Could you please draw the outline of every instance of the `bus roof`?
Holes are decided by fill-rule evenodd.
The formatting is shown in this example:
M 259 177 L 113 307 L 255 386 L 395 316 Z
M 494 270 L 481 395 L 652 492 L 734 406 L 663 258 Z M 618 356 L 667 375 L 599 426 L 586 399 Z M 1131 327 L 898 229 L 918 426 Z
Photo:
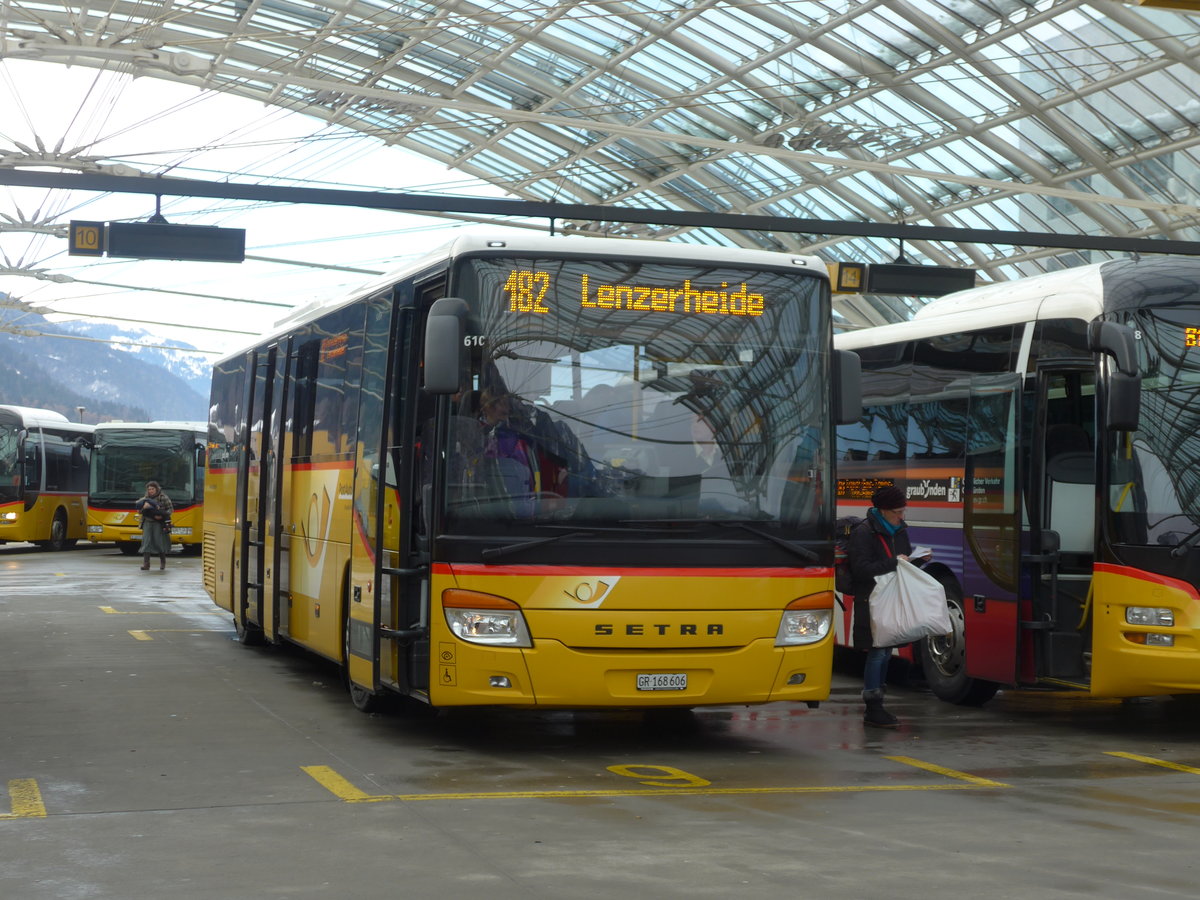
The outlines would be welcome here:
M 915 313 L 912 320 L 837 334 L 835 338 L 836 347 L 852 349 L 951 333 L 963 333 L 998 326 L 1029 322 L 1039 319 L 1058 319 L 1071 318 L 1090 321 L 1102 313 L 1104 300 L 1102 270 L 1107 263 L 1099 263 L 1031 277 L 979 287 L 946 295 L 930 302 Z
M 116 421 L 101 423 L 95 426 L 95 431 L 112 430 L 145 430 L 149 431 L 158 430 L 191 431 L 207 432 L 207 423 L 191 421 L 173 421 L 157 420 L 150 422 L 130 422 Z
M 473 230 L 459 233 L 452 240 L 396 269 L 338 297 L 318 300 L 295 309 L 276 322 L 274 329 L 247 345 L 252 346 L 273 335 L 281 334 L 322 314 L 381 290 L 397 282 L 450 259 L 469 254 L 501 250 L 515 253 L 592 256 L 612 256 L 672 261 L 720 263 L 785 268 L 802 268 L 828 278 L 827 264 L 814 255 L 645 240 L 568 235 L 556 236 L 539 234 L 515 235 Z
M 57 411 L 13 405 L 0 405 L 0 410 L 5 410 L 18 415 L 25 426 L 51 427 L 60 429 L 65 428 L 81 433 L 92 433 L 94 426 L 81 423 L 72 422 L 65 416 Z

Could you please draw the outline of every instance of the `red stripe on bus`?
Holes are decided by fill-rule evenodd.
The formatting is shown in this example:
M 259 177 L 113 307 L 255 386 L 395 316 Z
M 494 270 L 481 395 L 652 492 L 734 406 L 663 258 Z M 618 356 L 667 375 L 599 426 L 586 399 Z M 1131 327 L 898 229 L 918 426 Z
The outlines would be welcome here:
M 337 469 L 354 469 L 354 460 L 340 460 L 338 461 L 329 461 L 298 463 L 291 463 L 286 466 L 287 470 L 296 471 L 330 470 Z
M 749 577 L 765 578 L 832 577 L 833 569 L 829 567 L 781 568 L 774 567 L 768 568 L 656 568 L 532 565 L 511 565 L 505 566 L 470 563 L 436 563 L 431 567 L 434 574 L 451 575 L 558 576 L 569 573 L 583 576 L 594 575 L 616 575 L 634 577 Z
M 1180 590 L 1199 601 L 1200 595 L 1195 588 L 1187 582 L 1156 573 L 1147 572 L 1139 569 L 1107 563 L 1097 563 L 1094 567 L 1095 571 L 1132 578 Z

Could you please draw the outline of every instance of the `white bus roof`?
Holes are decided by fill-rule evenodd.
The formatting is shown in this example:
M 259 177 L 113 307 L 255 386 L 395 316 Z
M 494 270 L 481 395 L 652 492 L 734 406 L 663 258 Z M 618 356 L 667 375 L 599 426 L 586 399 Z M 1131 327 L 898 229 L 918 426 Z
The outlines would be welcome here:
M 26 426 L 53 427 L 61 428 L 67 426 L 76 431 L 83 433 L 89 433 L 93 430 L 93 426 L 70 421 L 67 417 L 57 411 L 13 405 L 0 405 L 0 409 L 11 411 L 19 415 Z
M 173 421 L 158 420 L 150 422 L 130 422 L 116 421 L 101 423 L 95 426 L 96 431 L 120 429 L 127 430 L 174 430 L 178 431 L 185 430 L 206 432 L 208 427 L 207 423 L 188 421 Z
M 965 333 L 996 326 L 1024 323 L 1040 319 L 1057 319 L 1070 318 L 1091 321 L 1103 311 L 1103 289 L 1101 271 L 1105 262 L 1042 275 L 989 285 L 949 294 L 928 303 L 909 321 L 842 333 L 835 336 L 835 345 L 844 350 L 953 333 Z

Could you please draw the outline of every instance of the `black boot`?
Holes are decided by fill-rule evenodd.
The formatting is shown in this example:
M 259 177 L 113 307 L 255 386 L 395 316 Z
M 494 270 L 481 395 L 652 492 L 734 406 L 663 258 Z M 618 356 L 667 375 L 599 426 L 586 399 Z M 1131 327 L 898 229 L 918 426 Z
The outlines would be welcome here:
M 150 559 L 149 555 L 144 555 L 144 559 L 141 568 L 143 570 L 149 570 L 150 566 Z
M 866 708 L 863 721 L 865 725 L 887 728 L 898 728 L 899 720 L 885 709 L 883 705 L 884 694 L 882 690 L 874 690 L 872 691 L 864 691 L 862 695 Z

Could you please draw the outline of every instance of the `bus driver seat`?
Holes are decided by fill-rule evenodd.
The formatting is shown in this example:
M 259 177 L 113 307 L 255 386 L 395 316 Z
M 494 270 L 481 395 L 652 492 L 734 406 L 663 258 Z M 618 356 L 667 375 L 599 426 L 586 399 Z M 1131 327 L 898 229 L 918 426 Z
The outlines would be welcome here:
M 1073 424 L 1055 424 L 1048 427 L 1046 443 L 1046 482 L 1045 493 L 1050 529 L 1059 534 L 1061 552 L 1075 554 L 1092 554 L 1094 549 L 1095 463 L 1090 437 L 1081 426 Z

